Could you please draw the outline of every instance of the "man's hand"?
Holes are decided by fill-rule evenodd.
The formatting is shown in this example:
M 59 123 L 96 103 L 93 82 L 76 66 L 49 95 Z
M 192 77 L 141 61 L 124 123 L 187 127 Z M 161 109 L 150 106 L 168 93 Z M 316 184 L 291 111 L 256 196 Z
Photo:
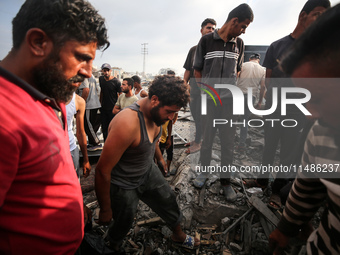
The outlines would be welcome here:
M 165 159 L 162 159 L 158 162 L 157 163 L 160 170 L 164 176 L 167 176 L 168 171 L 167 166 L 167 165 L 164 160 Z
M 290 237 L 287 236 L 283 234 L 280 230 L 276 228 L 270 235 L 269 238 L 269 248 L 270 254 L 278 255 L 283 254 L 284 248 L 288 245 Z
M 171 141 L 171 136 L 168 136 L 166 141 L 165 148 L 168 149 L 171 145 L 172 144 Z
M 99 215 L 99 217 L 98 224 L 103 225 L 109 225 L 111 223 L 112 219 L 112 210 L 110 209 L 106 211 L 100 210 Z
M 91 171 L 91 166 L 89 162 L 83 162 L 83 175 L 86 179 L 88 177 Z
M 262 105 L 262 102 L 258 102 L 255 106 L 255 109 L 260 110 Z
M 91 209 L 89 209 L 84 203 L 84 222 L 85 226 L 86 224 L 91 222 L 92 217 L 92 213 Z

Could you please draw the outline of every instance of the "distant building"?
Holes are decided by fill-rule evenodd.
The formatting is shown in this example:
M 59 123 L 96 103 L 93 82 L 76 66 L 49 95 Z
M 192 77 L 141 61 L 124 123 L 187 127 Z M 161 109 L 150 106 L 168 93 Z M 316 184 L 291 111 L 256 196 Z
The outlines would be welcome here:
M 122 75 L 124 71 L 123 70 L 122 68 L 116 67 L 112 67 L 112 75 L 118 79 L 122 79 Z

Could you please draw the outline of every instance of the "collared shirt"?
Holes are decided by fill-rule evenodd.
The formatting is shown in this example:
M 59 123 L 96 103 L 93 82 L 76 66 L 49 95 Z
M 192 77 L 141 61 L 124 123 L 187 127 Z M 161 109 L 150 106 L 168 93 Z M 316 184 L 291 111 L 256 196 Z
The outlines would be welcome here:
M 204 35 L 199 42 L 197 46 L 193 67 L 194 69 L 202 72 L 202 82 L 214 86 L 214 84 L 236 84 L 237 72 L 239 72 L 243 63 L 244 55 L 244 44 L 242 39 L 238 37 L 230 39 L 227 43 L 219 36 L 218 30 L 213 31 L 215 32 Z M 217 91 L 221 98 L 231 96 L 230 91 L 225 89 L 217 90 Z

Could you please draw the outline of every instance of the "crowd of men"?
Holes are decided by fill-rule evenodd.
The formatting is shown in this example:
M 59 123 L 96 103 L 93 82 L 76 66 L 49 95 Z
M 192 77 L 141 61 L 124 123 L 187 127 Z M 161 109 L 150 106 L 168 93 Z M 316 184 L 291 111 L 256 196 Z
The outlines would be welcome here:
M 307 90 L 312 94 L 307 106 L 314 121 L 307 121 L 297 105 L 290 105 L 283 117 L 280 106 L 265 118 L 281 120 L 285 117 L 294 120 L 299 124 L 292 128 L 273 125 L 265 125 L 265 141 L 262 164 L 273 165 L 276 148 L 280 142 L 280 165 L 297 165 L 303 169 L 324 169 L 325 175 L 317 171 L 298 171 L 296 178 L 287 188 L 289 176 L 278 174 L 273 184 L 269 207 L 280 210 L 284 197 L 285 207 L 280 222 L 269 238 L 271 253 L 282 254 L 291 237 L 308 232 L 307 254 L 340 254 L 340 177 L 337 169 L 340 159 L 339 81 L 340 47 L 340 5 L 330 8 L 330 0 L 308 0 L 300 13 L 297 26 L 291 34 L 271 44 L 264 59 L 264 68 L 259 65 L 259 54 L 253 54 L 248 63 L 244 63 L 244 41 L 239 37 L 253 21 L 254 14 L 249 4 L 242 4 L 231 10 L 225 23 L 218 30 L 214 19 L 206 19 L 201 26 L 202 36 L 197 45 L 191 48 L 184 66 L 186 70 L 184 80 L 174 75 L 157 76 L 146 91 L 140 86 L 140 77 L 124 78 L 122 83 L 112 75 L 112 68 L 107 62 L 102 65 L 102 75 L 99 79 L 100 96 L 91 70 L 97 49 L 105 50 L 110 45 L 104 18 L 85 0 L 26 0 L 13 20 L 13 48 L 0 63 L 0 100 L 2 107 L 0 118 L 0 226 L 0 254 L 74 254 L 81 244 L 84 234 L 84 225 L 88 220 L 88 208 L 84 207 L 79 181 L 79 153 L 73 133 L 72 120 L 76 115 L 77 139 L 83 155 L 83 173 L 86 177 L 91 169 L 86 151 L 103 149 L 95 170 L 95 190 L 100 207 L 99 224 L 111 225 L 105 240 L 115 254 L 124 254 L 122 243 L 135 218 L 138 202 L 143 201 L 165 221 L 172 231 L 171 241 L 176 246 L 191 249 L 199 248 L 200 240 L 185 233 L 181 227 L 182 214 L 173 191 L 155 163 L 155 159 L 164 169 L 168 169 L 159 146 L 159 139 L 162 133 L 161 126 L 174 120 L 178 111 L 190 104 L 195 123 L 196 135 L 186 153 L 200 152 L 200 165 L 210 166 L 213 142 L 218 129 L 221 148 L 221 165 L 232 165 L 236 127 L 228 125 L 214 127 L 213 119 L 248 120 L 252 108 L 259 109 L 265 97 L 265 109 L 271 109 L 273 102 L 271 95 L 278 89 L 296 86 Z M 250 103 L 245 105 L 245 112 L 241 117 L 234 114 L 232 93 L 215 84 L 226 84 L 239 86 Z M 226 201 L 235 201 L 236 195 L 230 183 L 230 175 L 225 174 L 220 179 Z M 199 110 L 201 95 L 208 88 L 216 91 L 207 102 L 207 113 L 202 120 Z M 327 199 L 321 223 L 317 229 L 308 228 L 310 219 Z M 247 129 L 241 129 L 238 150 L 245 153 Z M 201 173 L 192 183 L 200 189 L 210 176 Z M 268 185 L 268 176 L 261 176 L 251 184 L 264 188 Z M 104 140 L 103 148 L 97 134 L 100 124 Z M 258 96 L 250 97 L 248 88 L 256 88 Z M 287 99 L 301 99 L 297 93 L 292 93 Z M 74 93 L 81 86 L 81 96 Z M 222 106 L 215 110 L 217 100 Z

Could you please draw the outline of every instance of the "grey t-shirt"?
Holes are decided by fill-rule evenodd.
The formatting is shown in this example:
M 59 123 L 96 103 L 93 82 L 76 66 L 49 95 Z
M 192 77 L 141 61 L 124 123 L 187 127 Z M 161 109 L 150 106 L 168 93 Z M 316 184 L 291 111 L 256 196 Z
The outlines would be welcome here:
M 86 101 L 86 109 L 96 109 L 101 107 L 101 105 L 99 99 L 97 88 L 97 83 L 95 79 L 92 74 L 91 78 L 86 78 L 80 86 L 80 90 L 84 90 L 82 89 L 87 88 L 89 89 L 89 94 Z

